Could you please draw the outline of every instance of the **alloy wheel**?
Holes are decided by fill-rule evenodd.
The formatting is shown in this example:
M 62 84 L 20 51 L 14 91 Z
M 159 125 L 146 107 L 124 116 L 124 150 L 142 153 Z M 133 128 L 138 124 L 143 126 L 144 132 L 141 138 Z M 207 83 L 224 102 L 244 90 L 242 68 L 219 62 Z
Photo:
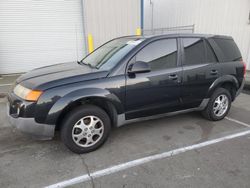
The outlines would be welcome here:
M 229 100 L 227 96 L 223 94 L 219 95 L 215 100 L 213 106 L 213 111 L 216 116 L 219 117 L 223 116 L 226 112 L 228 108 L 229 102 Z
M 89 147 L 94 145 L 102 138 L 104 130 L 104 125 L 101 119 L 95 116 L 86 116 L 77 121 L 77 123 L 73 126 L 72 133 L 72 138 L 73 140 L 78 146 L 83 147 Z

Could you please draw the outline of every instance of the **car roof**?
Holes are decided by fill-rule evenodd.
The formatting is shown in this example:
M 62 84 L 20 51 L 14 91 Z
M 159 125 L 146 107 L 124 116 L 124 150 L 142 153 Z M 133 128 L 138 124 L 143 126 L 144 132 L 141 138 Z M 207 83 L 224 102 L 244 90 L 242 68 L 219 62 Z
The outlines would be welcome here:
M 139 36 L 135 35 L 130 36 L 118 37 L 121 38 L 128 38 L 136 40 L 137 39 L 152 39 L 172 37 L 191 37 L 208 38 L 217 38 L 232 39 L 232 37 L 230 36 L 221 35 L 205 34 L 201 34 L 185 33 L 177 33 L 173 34 L 169 34 L 153 35 L 143 35 Z

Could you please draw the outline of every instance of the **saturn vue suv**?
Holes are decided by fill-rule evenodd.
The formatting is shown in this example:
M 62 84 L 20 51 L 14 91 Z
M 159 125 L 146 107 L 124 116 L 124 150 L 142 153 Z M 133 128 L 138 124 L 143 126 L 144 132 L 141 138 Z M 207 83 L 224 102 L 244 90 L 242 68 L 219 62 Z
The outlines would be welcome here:
M 8 94 L 8 113 L 10 122 L 21 131 L 31 135 L 38 139 L 49 139 L 53 137 L 56 130 L 60 132 L 61 140 L 70 150 L 76 153 L 84 153 L 92 151 L 98 148 L 104 143 L 113 127 L 119 127 L 128 123 L 160 117 L 167 115 L 193 111 L 200 111 L 205 118 L 212 121 L 222 120 L 229 112 L 231 104 L 243 89 L 246 67 L 238 48 L 232 37 L 225 36 L 194 34 L 169 34 L 155 36 L 127 36 L 114 39 L 104 44 L 80 61 L 59 64 L 35 69 L 23 75 L 17 79 L 12 91 Z

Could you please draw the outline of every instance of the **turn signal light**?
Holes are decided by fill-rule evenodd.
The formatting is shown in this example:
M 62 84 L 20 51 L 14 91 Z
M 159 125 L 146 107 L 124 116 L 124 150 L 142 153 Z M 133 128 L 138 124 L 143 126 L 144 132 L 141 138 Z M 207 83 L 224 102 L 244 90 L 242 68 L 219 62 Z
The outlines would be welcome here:
M 41 96 L 42 92 L 43 91 L 32 90 L 26 95 L 25 100 L 30 101 L 37 101 L 40 96 Z

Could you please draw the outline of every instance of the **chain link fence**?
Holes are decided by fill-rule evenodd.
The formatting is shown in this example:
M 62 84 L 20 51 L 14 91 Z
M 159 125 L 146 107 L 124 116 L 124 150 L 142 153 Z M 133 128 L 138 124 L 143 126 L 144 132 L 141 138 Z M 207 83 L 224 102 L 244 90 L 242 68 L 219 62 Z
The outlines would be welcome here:
M 194 33 L 195 25 L 188 25 L 184 26 L 181 26 L 165 28 L 156 28 L 152 30 L 153 29 L 143 29 L 142 31 L 143 35 L 157 35 L 166 34 L 183 33 Z

